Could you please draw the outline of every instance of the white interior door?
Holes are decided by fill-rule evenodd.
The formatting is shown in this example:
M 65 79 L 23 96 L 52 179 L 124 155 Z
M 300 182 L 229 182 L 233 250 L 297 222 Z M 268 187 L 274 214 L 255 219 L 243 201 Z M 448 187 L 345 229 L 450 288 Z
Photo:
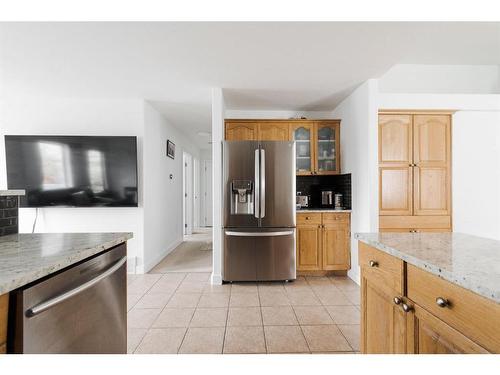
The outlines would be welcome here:
M 204 163 L 204 209 L 203 216 L 204 216 L 203 220 L 204 226 L 208 227 L 212 227 L 212 214 L 213 206 L 212 183 L 212 160 L 205 160 Z
M 193 228 L 198 228 L 201 226 L 200 223 L 200 178 L 201 177 L 200 172 L 200 162 L 198 158 L 193 158 L 193 200 L 194 204 L 193 209 Z
M 184 235 L 188 235 L 192 234 L 193 222 L 193 174 L 192 157 L 189 153 L 183 152 L 183 198 L 184 202 L 183 207 L 183 217 Z

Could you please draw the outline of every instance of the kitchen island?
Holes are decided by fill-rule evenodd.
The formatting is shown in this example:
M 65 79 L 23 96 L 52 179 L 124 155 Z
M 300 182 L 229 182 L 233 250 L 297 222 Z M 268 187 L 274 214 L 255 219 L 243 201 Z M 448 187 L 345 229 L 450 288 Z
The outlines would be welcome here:
M 14 322 L 7 323 L 7 311 L 10 310 L 9 317 L 16 316 L 20 319 L 29 313 L 16 314 L 15 310 L 21 308 L 21 303 L 28 301 L 27 293 L 24 297 L 22 291 L 43 282 L 43 294 L 48 295 L 47 299 L 51 301 L 62 296 L 67 292 L 71 292 L 86 283 L 86 289 L 81 290 L 89 294 L 88 298 L 92 299 L 96 293 L 90 294 L 90 283 L 109 270 L 97 261 L 106 253 L 111 254 L 114 249 L 120 249 L 120 265 L 116 259 L 110 259 L 115 267 L 120 266 L 125 272 L 126 262 L 126 241 L 132 237 L 132 233 L 47 233 L 27 234 L 21 233 L 8 235 L 0 237 L 0 352 L 6 350 L 6 340 L 7 324 L 14 324 Z M 71 274 L 70 280 L 66 280 L 67 285 L 72 285 L 72 289 L 64 287 L 61 278 L 68 273 L 62 271 L 74 270 L 77 265 L 87 265 L 86 260 L 97 259 L 75 273 Z M 113 290 L 122 289 L 121 293 L 125 291 L 126 283 L 113 284 Z M 37 301 L 41 313 L 47 307 Z M 33 321 L 40 319 L 47 315 L 40 313 Z M 59 310 L 62 303 L 57 301 L 55 310 Z M 13 337 L 13 326 L 9 330 L 9 337 Z M 52 280 L 58 280 L 58 284 L 50 284 Z M 75 287 L 76 283 L 81 281 L 82 285 Z M 76 292 L 73 298 L 79 299 Z M 17 320 L 16 325 L 22 324 Z M 69 299 L 73 296 L 65 295 Z M 17 307 L 12 306 L 17 303 Z
M 362 310 L 361 333 L 361 349 L 363 353 L 500 353 L 500 241 L 477 237 L 459 233 L 358 233 L 354 237 L 359 240 L 359 264 L 361 268 Z

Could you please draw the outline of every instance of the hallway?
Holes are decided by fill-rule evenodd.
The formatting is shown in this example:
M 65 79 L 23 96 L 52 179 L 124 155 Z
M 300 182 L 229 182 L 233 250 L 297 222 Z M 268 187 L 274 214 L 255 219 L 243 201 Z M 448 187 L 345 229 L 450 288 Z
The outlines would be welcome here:
M 193 231 L 192 235 L 185 236 L 184 241 L 156 265 L 149 273 L 186 272 L 194 273 L 199 272 L 212 273 L 212 228 L 200 228 Z

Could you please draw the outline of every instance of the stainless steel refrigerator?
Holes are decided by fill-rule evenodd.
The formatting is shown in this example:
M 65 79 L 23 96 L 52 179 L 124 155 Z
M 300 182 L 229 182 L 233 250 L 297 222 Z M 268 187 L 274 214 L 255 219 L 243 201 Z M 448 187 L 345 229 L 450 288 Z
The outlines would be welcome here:
M 295 142 L 269 141 L 224 141 L 223 149 L 224 249 L 223 281 L 290 280 L 296 279 L 295 235 L 296 218 L 295 205 Z

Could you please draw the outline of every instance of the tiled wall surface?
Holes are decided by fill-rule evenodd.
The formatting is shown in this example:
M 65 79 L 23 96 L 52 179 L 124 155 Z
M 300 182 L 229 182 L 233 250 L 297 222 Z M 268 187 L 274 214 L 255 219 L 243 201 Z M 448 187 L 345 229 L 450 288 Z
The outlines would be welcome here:
M 18 233 L 18 196 L 0 196 L 0 236 L 11 234 Z
M 351 174 L 340 174 L 342 175 L 310 176 L 297 176 L 296 185 L 296 190 L 304 195 L 311 195 L 311 202 L 310 207 L 315 208 L 321 208 L 321 191 L 326 190 L 331 190 L 335 193 L 339 193 L 343 195 L 343 205 L 345 209 L 351 209 L 351 203 L 352 199 L 351 194 Z

